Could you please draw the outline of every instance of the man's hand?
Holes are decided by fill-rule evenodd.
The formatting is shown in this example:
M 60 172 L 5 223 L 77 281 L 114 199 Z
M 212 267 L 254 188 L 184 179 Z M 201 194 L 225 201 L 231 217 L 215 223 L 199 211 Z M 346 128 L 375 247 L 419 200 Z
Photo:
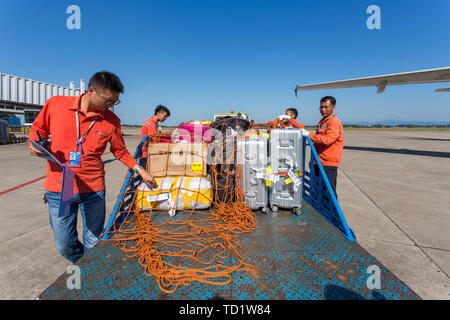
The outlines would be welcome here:
M 44 152 L 40 151 L 33 147 L 31 143 L 29 143 L 28 150 L 29 148 L 29 153 L 33 156 L 45 157 L 47 156 Z
M 144 183 L 145 183 L 151 188 L 156 187 L 156 181 L 152 175 L 147 171 L 145 169 L 138 165 L 135 165 L 133 168 L 134 171 L 142 177 Z
M 277 119 L 280 121 L 289 120 L 292 118 L 288 115 L 284 114 L 284 115 L 277 116 L 279 117 Z
M 302 136 L 309 136 L 309 131 L 306 130 L 302 128 L 301 130 Z

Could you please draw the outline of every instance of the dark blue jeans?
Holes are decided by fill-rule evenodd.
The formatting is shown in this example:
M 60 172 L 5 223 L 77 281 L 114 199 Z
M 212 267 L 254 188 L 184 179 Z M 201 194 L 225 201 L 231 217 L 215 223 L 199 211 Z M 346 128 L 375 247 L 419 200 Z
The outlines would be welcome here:
M 62 256 L 71 262 L 74 263 L 98 242 L 104 225 L 106 208 L 105 203 L 105 190 L 102 191 L 76 194 L 70 205 L 66 206 L 64 216 L 58 217 L 60 193 L 52 192 L 47 191 L 47 197 L 49 212 L 50 223 L 53 230 L 56 247 Z M 78 208 L 80 209 L 83 225 L 83 244 L 78 240 L 77 223 Z
M 330 166 L 323 166 L 325 172 L 333 190 L 335 195 L 336 199 L 338 199 L 337 192 L 336 193 L 337 177 L 338 167 Z M 316 163 L 315 165 L 314 163 L 315 171 L 315 175 L 318 176 L 319 176 L 319 168 Z

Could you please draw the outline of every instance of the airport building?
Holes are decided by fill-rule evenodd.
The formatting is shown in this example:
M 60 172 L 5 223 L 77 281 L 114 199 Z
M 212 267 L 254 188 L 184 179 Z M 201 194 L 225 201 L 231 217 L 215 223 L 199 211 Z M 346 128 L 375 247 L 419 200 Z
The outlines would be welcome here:
M 7 117 L 10 126 L 17 126 L 21 125 L 20 120 L 16 115 L 24 115 L 24 125 L 31 125 L 45 103 L 50 97 L 58 95 L 67 96 L 76 96 L 85 91 L 85 80 L 80 80 L 80 84 L 79 88 L 75 88 L 75 82 L 70 82 L 69 87 L 44 82 L 7 74 L 0 73 L 0 117 L 6 120 Z

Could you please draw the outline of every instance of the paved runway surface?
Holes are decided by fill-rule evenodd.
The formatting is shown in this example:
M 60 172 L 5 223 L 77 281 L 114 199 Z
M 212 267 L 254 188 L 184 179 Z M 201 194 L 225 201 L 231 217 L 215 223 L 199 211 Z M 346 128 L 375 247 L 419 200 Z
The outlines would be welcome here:
M 390 132 L 386 131 L 366 132 L 346 130 L 345 135 L 345 148 L 338 178 L 338 193 L 341 206 L 348 223 L 355 233 L 359 244 L 404 282 L 423 299 L 450 299 L 450 142 L 450 132 Z M 52 231 L 49 224 L 47 205 L 42 202 L 44 191 L 42 184 L 45 173 L 45 161 L 29 156 L 26 143 L 0 146 L 1 173 L 0 186 L 0 213 L 2 220 L 0 227 L 0 299 L 33 299 L 65 272 L 70 263 L 61 257 L 55 248 Z M 107 216 L 110 213 L 127 168 L 109 153 L 104 156 L 107 188 Z M 126 135 L 125 140 L 132 154 L 138 143 L 138 136 Z

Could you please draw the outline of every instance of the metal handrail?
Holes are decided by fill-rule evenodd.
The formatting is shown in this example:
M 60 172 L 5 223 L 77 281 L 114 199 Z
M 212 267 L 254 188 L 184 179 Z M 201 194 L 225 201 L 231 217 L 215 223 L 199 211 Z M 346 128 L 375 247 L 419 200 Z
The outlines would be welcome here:
M 352 229 L 350 229 L 347 223 L 336 197 L 329 181 L 319 158 L 312 141 L 309 137 L 305 136 L 303 140 L 303 155 L 306 161 L 306 155 L 305 153 L 307 144 L 311 149 L 311 156 L 309 166 L 309 188 L 303 182 L 303 198 L 318 212 L 341 233 L 350 241 L 356 241 L 356 237 Z M 314 171 L 314 162 L 316 163 L 319 169 L 319 177 L 315 176 Z M 305 162 L 304 160 L 303 165 L 304 179 L 307 175 L 305 169 Z M 324 184 L 326 188 L 321 188 Z M 320 186 L 317 189 L 316 185 Z
M 117 214 L 122 211 L 123 201 L 126 194 L 127 188 L 134 175 L 133 169 L 129 169 L 125 177 L 124 182 L 122 186 L 111 214 L 107 225 L 102 232 L 101 240 L 105 240 L 110 238 L 112 234 L 110 231 L 114 226 L 116 219 Z M 141 141 L 135 152 L 134 159 L 138 162 L 142 155 L 142 147 L 147 140 L 147 136 L 144 136 Z

